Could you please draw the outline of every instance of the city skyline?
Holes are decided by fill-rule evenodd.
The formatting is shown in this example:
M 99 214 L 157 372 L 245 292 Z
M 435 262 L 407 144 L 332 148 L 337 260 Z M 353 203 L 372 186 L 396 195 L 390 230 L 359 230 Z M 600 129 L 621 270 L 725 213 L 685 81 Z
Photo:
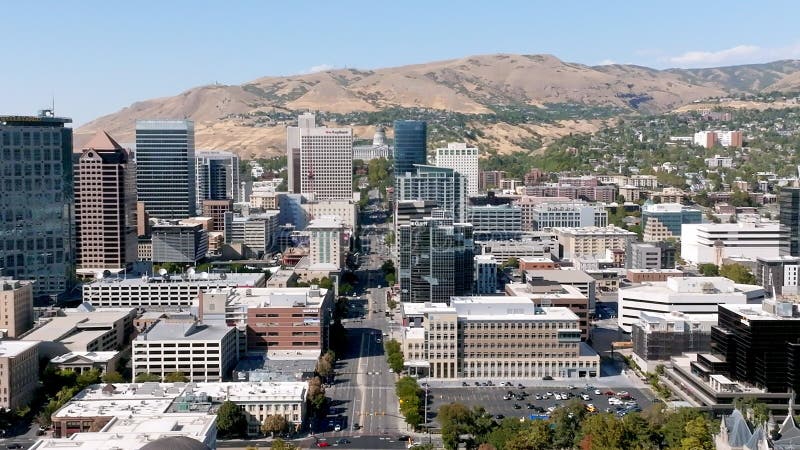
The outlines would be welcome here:
M 28 43 L 25 48 L 50 46 L 55 38 L 67 49 L 44 59 L 22 48 L 7 48 L 9 59 L 18 69 L 0 74 L 0 98 L 4 98 L 2 113 L 35 112 L 36 108 L 54 104 L 59 113 L 73 118 L 76 127 L 102 115 L 110 114 L 137 101 L 177 94 L 191 87 L 216 83 L 236 84 L 264 77 L 306 73 L 333 68 L 375 69 L 492 53 L 552 54 L 563 60 L 589 65 L 628 63 L 658 68 L 677 67 L 703 67 L 765 62 L 800 57 L 800 38 L 794 30 L 792 18 L 797 16 L 798 5 L 788 2 L 775 2 L 759 8 L 726 8 L 724 20 L 707 20 L 719 16 L 718 4 L 672 3 L 668 6 L 634 5 L 613 9 L 603 5 L 568 3 L 557 6 L 510 1 L 472 6 L 454 17 L 452 5 L 415 2 L 385 6 L 378 10 L 364 2 L 352 1 L 330 5 L 322 3 L 312 4 L 313 14 L 297 16 L 290 5 L 241 2 L 222 8 L 205 1 L 190 11 L 180 5 L 158 5 L 158 15 L 147 4 L 115 5 L 91 2 L 78 9 L 66 4 L 6 4 L 7 15 L 16 19 L 3 27 L 9 39 Z M 729 33 L 732 22 L 759 31 L 745 36 Z M 655 22 L 666 25 L 663 33 L 653 33 Z M 342 22 L 357 25 L 345 33 L 340 26 Z M 702 34 L 674 32 L 678 30 L 702 29 Z M 116 68 L 111 77 L 106 68 Z M 404 27 L 390 26 L 402 22 Z

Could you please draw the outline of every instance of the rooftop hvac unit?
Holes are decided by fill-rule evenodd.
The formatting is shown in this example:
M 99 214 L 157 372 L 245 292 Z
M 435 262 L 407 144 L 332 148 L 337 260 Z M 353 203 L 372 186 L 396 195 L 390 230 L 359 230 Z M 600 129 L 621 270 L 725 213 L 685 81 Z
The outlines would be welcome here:
M 776 315 L 779 317 L 793 317 L 793 304 L 788 302 L 777 302 L 776 305 Z

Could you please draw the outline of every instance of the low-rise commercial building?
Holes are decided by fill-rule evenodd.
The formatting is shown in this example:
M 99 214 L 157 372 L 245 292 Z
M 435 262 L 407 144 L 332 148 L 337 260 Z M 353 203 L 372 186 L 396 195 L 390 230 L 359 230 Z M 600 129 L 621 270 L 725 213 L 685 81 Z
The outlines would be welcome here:
M 202 322 L 190 316 L 183 318 L 161 319 L 152 327 L 139 335 L 132 343 L 132 353 L 131 360 L 133 377 L 145 372 L 163 377 L 170 373 L 181 372 L 192 382 L 211 382 L 222 381 L 234 367 L 239 356 L 238 335 L 234 328 L 227 325 L 224 321 L 212 320 Z
M 557 228 L 553 229 L 557 237 L 560 249 L 560 256 L 565 259 L 570 259 L 581 256 L 585 256 L 604 255 L 607 249 L 613 250 L 618 249 L 625 250 L 632 243 L 636 240 L 636 233 L 611 225 L 606 227 Z
M 695 315 L 717 314 L 718 305 L 760 303 L 764 298 L 764 289 L 759 286 L 737 284 L 725 277 L 700 277 L 684 278 L 672 277 L 663 282 L 652 282 L 618 290 L 618 324 L 623 331 L 631 333 L 631 327 L 640 320 L 640 313 L 670 313 L 674 311 L 683 313 L 690 319 Z
M 723 223 L 717 224 L 711 223 L 682 225 L 681 242 L 681 257 L 688 262 L 695 264 L 712 263 L 720 266 L 725 258 L 740 257 L 755 259 L 759 257 L 768 258 L 775 258 L 780 256 L 783 248 L 788 246 L 788 238 L 787 231 L 777 222 L 742 222 L 731 224 Z
M 265 277 L 262 273 L 190 273 L 176 274 L 129 276 L 122 278 L 110 278 L 98 280 L 83 285 L 83 300 L 97 307 L 106 307 L 179 308 L 192 306 L 199 293 L 207 290 L 239 287 L 243 288 L 264 287 Z
M 588 311 L 594 311 L 596 302 L 597 280 L 586 272 L 578 270 L 527 270 L 523 273 L 525 282 L 532 286 L 551 286 L 555 285 L 574 286 L 588 299 Z
M 633 284 L 639 284 L 649 282 L 663 282 L 672 277 L 684 277 L 684 272 L 677 269 L 628 269 L 626 275 L 627 279 Z
M 446 303 L 428 303 L 419 308 L 418 314 L 404 329 L 403 348 L 406 365 L 411 372 L 426 373 L 433 378 L 443 379 L 466 378 L 539 378 L 546 376 L 573 378 L 599 375 L 599 355 L 581 341 L 578 317 L 566 308 L 556 307 L 542 308 L 524 297 L 452 297 L 449 307 Z
M 493 240 L 480 242 L 481 253 L 485 255 L 493 255 L 499 264 L 504 264 L 511 258 L 515 258 L 518 260 L 528 257 L 549 258 L 553 256 L 557 256 L 558 250 L 558 244 L 554 240 L 545 238 L 541 240 L 532 240 L 510 241 Z
M 498 233 L 518 232 L 522 230 L 522 208 L 513 205 L 506 204 L 502 205 L 469 206 L 467 209 L 467 218 L 466 222 L 472 224 L 474 233 L 483 236 L 491 237 Z

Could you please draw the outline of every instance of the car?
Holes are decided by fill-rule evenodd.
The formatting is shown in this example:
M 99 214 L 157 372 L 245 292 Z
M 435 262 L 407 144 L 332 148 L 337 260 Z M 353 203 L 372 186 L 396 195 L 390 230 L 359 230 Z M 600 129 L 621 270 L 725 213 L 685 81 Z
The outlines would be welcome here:
M 554 377 L 547 375 L 542 378 L 545 381 L 552 381 Z
M 343 438 L 340 439 L 336 442 L 341 445 L 346 444 L 352 443 L 351 442 L 351 441 L 347 439 Z
M 330 447 L 330 444 L 326 441 L 319 441 L 316 443 L 316 447 L 321 448 Z
M 337 423 L 334 427 L 334 431 L 337 431 L 335 432 L 341 431 L 341 425 Z
M 526 405 L 526 409 L 535 409 L 535 405 L 531 404 L 532 403 L 527 403 Z
M 594 392 L 595 395 L 601 395 L 601 391 L 597 389 L 595 389 Z
M 475 384 L 473 385 L 477 386 L 481 386 L 481 383 L 477 381 L 473 383 Z
M 569 390 L 573 390 L 577 389 L 576 386 L 572 385 L 569 385 L 568 388 Z
M 468 387 L 469 385 L 470 384 L 466 382 L 462 382 L 462 387 Z
M 397 438 L 398 441 L 406 442 L 411 440 L 411 437 L 408 435 L 399 435 Z
M 361 429 L 361 425 L 358 423 L 354 423 L 352 428 L 355 430 L 357 430 Z
M 524 389 L 526 388 L 523 384 L 519 383 L 521 384 L 518 384 L 518 388 L 520 389 Z
M 603 394 L 610 397 L 615 395 L 615 393 L 614 392 L 609 390 L 610 391 L 607 391 Z
M 22 445 L 18 443 L 12 443 L 5 446 L 8 449 L 22 449 Z
M 548 397 L 552 396 L 553 394 L 553 393 L 548 391 L 548 392 L 545 393 L 545 396 Z
M 535 397 L 536 400 L 541 400 L 543 399 L 541 395 L 540 394 L 536 394 Z
M 586 401 L 590 400 L 590 397 L 588 395 L 584 394 L 581 396 L 582 400 Z
M 497 414 L 496 416 L 495 414 L 495 419 L 500 420 L 504 419 L 506 417 L 502 414 Z
M 514 409 L 518 409 L 517 410 L 522 408 L 519 404 L 515 403 L 513 406 Z
M 511 398 L 511 396 L 506 394 L 506 395 L 503 396 L 503 400 L 510 400 Z

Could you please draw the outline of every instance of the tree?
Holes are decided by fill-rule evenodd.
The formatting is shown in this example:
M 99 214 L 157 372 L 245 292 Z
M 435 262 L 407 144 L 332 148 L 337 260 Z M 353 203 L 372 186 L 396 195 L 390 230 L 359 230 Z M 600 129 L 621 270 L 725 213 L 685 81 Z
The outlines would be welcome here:
M 319 413 L 324 405 L 326 401 L 324 388 L 322 384 L 322 380 L 318 376 L 308 380 L 308 387 L 309 385 L 307 396 L 309 403 L 314 412 Z
M 135 382 L 139 383 L 148 382 L 159 382 L 161 381 L 161 377 L 155 374 L 152 374 L 143 372 L 138 374 L 135 377 Z
M 556 409 L 551 416 L 551 422 L 554 426 L 553 441 L 554 447 L 561 448 L 569 448 L 573 447 L 575 438 L 580 430 L 580 425 L 586 413 L 584 406 L 580 401 L 574 400 L 569 402 L 566 406 Z
M 719 275 L 730 279 L 737 283 L 744 284 L 756 284 L 756 279 L 752 272 L 744 265 L 737 263 L 731 264 L 723 264 L 719 270 Z
M 353 286 L 348 283 L 344 283 L 339 286 L 339 293 L 342 295 L 347 295 L 351 294 L 354 290 Z
M 509 257 L 501 266 L 501 268 L 505 269 L 506 268 L 519 268 L 519 260 L 515 257 Z
M 381 269 L 384 273 L 385 274 L 394 273 L 396 269 L 395 268 L 394 262 L 391 260 L 387 260 L 381 265 Z
M 281 439 L 274 439 L 271 444 L 271 450 L 298 450 L 300 448 L 290 443 L 286 442 Z
M 387 286 L 391 286 L 394 285 L 396 281 L 396 277 L 395 273 L 386 273 L 384 277 L 385 283 L 386 281 Z
M 124 383 L 125 381 L 124 377 L 120 373 L 116 371 L 110 371 L 103 374 L 102 379 L 103 383 Z
M 335 363 L 335 352 L 329 350 L 319 358 L 317 365 L 317 373 L 322 377 L 326 378 L 333 374 L 333 371 Z
M 189 380 L 187 376 L 183 372 L 177 371 L 179 372 L 173 372 L 167 373 L 164 377 L 164 382 L 167 383 L 188 382 Z
M 622 448 L 646 450 L 655 450 L 659 449 L 660 440 L 651 424 L 638 413 L 629 413 L 622 419 L 623 437 L 623 441 Z
M 279 414 L 269 415 L 264 421 L 261 428 L 262 432 L 266 434 L 269 433 L 273 438 L 276 433 L 280 434 L 288 429 L 289 423 L 283 415 Z
M 101 380 L 101 372 L 97 369 L 90 369 L 92 370 L 85 371 L 76 377 L 76 383 L 77 385 L 80 391 L 81 390 L 91 385 L 99 383 Z
M 715 447 L 713 440 L 711 429 L 711 424 L 705 415 L 701 415 L 686 423 L 685 428 L 686 437 L 681 440 L 681 450 L 713 450 Z
M 700 411 L 690 408 L 679 408 L 677 411 L 663 415 L 663 423 L 659 430 L 668 448 L 680 448 L 682 444 L 682 440 L 687 437 L 686 426 L 687 423 L 702 415 Z
M 508 441 L 503 448 L 506 450 L 548 450 L 553 448 L 553 430 L 547 421 L 541 420 L 536 420 L 531 422 L 530 426 L 523 430 Z
M 715 264 L 709 263 L 698 264 L 698 269 L 700 273 L 704 276 L 710 277 L 715 276 L 719 276 L 719 268 Z
M 624 434 L 622 422 L 618 420 L 612 415 L 607 413 L 590 415 L 581 423 L 580 430 L 576 440 L 582 450 L 613 450 L 623 448 L 623 438 Z
M 243 410 L 237 405 L 230 401 L 224 401 L 218 410 L 217 415 L 217 427 L 220 437 L 225 438 L 242 437 L 246 435 L 248 425 L 246 416 Z
M 319 281 L 318 285 L 320 288 L 327 289 L 331 289 L 333 288 L 333 284 L 332 280 L 328 277 L 324 277 L 320 280 Z

